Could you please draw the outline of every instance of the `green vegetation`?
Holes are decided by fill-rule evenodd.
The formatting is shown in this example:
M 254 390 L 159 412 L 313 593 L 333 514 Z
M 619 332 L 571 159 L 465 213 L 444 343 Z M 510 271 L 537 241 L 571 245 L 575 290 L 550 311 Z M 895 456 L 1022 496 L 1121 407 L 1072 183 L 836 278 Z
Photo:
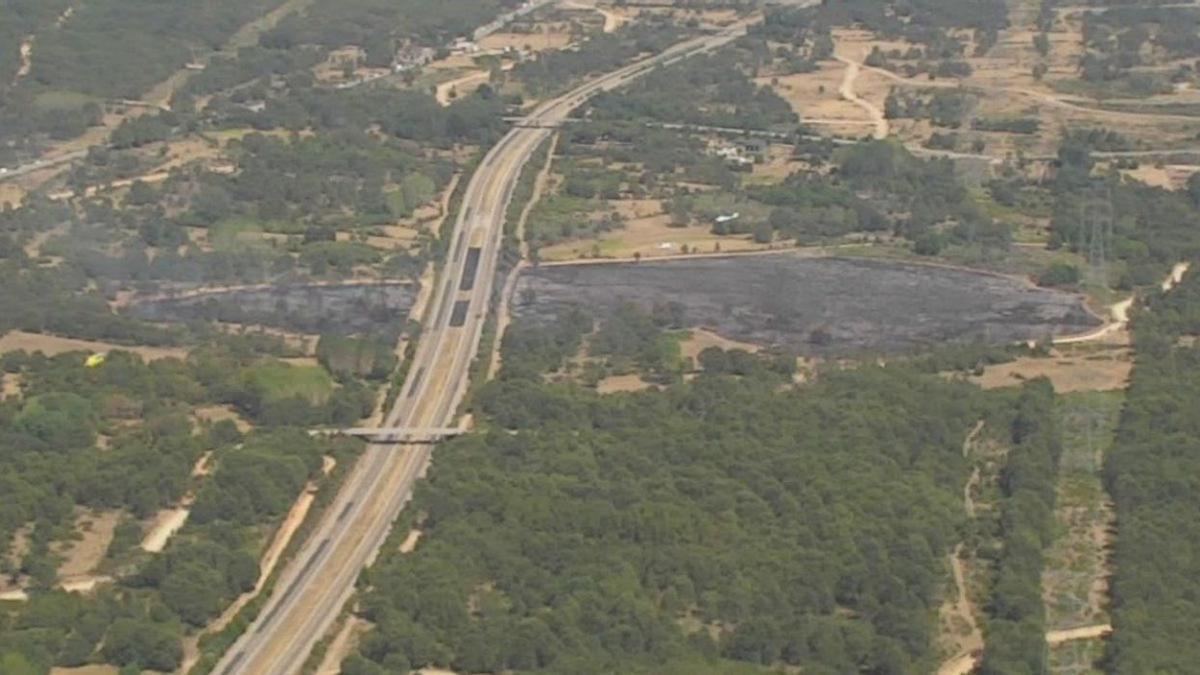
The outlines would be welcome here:
M 763 29 L 764 34 L 774 41 L 806 43 L 816 36 L 828 35 L 829 28 L 836 26 L 856 26 L 872 31 L 884 40 L 903 40 L 920 45 L 905 52 L 894 50 L 885 53 L 877 48 L 867 57 L 867 65 L 898 70 L 909 78 L 925 72 L 933 77 L 958 77 L 970 74 L 970 67 L 964 59 L 968 47 L 973 44 L 975 56 L 985 54 L 996 42 L 999 31 L 1008 26 L 1008 9 L 1004 0 L 914 0 L 902 3 L 889 3 L 872 0 L 844 0 L 805 8 L 781 7 L 768 10 Z M 968 29 L 970 37 L 953 29 Z M 896 66 L 892 61 L 904 61 Z
M 1000 549 L 987 608 L 986 645 L 980 672 L 986 675 L 1042 674 L 1046 662 L 1045 609 L 1042 597 L 1042 575 L 1045 551 L 1052 541 L 1055 521 L 1054 511 L 1058 464 L 1062 449 L 1062 440 L 1057 421 L 1053 388 L 1047 380 L 1038 380 L 1023 386 L 1010 427 L 1011 446 L 1000 479 Z
M 261 43 L 268 48 L 286 50 L 305 45 L 318 45 L 328 48 L 356 45 L 365 48 L 367 64 L 376 67 L 390 65 L 396 48 L 409 40 L 426 45 L 442 45 L 459 36 L 469 37 L 476 27 L 486 24 L 499 14 L 514 8 L 520 3 L 516 0 L 472 0 L 468 2 L 444 2 L 436 0 L 319 0 L 303 11 L 285 18 L 280 24 L 263 36 Z
M 920 120 L 928 119 L 936 126 L 958 129 L 975 103 L 973 96 L 964 92 L 938 89 L 926 90 L 919 90 L 915 92 L 904 91 L 893 88 L 886 99 L 884 110 L 886 117 L 890 119 L 908 118 Z
M 1050 189 L 1055 200 L 1051 229 L 1051 245 L 1089 254 L 1099 245 L 1106 251 L 1109 261 L 1115 261 L 1120 265 L 1110 281 L 1120 288 L 1151 285 L 1162 279 L 1173 264 L 1181 258 L 1189 259 L 1200 253 L 1200 232 L 1194 226 L 1197 202 L 1187 191 L 1171 191 L 1133 181 L 1121 180 L 1114 172 L 1098 178 L 1091 175 L 1094 164 L 1091 151 L 1123 146 L 1124 140 L 1111 132 L 1094 131 L 1067 135 L 1059 151 L 1059 170 Z
M 770 55 L 765 44 L 746 39 L 711 55 L 694 57 L 674 65 L 658 69 L 618 92 L 600 94 L 588 104 L 597 119 L 616 121 L 650 120 L 675 124 L 686 124 L 757 130 L 779 127 L 795 127 L 799 120 L 788 103 L 778 96 L 772 88 L 755 85 L 749 76 Z
M 1058 413 L 1063 435 L 1063 452 L 1060 462 L 1058 513 L 1059 526 L 1052 547 L 1048 550 L 1044 580 L 1048 629 L 1062 629 L 1108 622 L 1107 607 L 1096 601 L 1095 581 L 1108 576 L 1109 538 L 1096 536 L 1099 529 L 1112 527 L 1111 501 L 1102 484 L 1104 458 L 1111 449 L 1124 401 L 1124 393 L 1120 391 L 1074 392 L 1061 396 Z M 1099 638 L 1052 646 L 1050 650 L 1050 667 L 1054 673 L 1069 669 L 1091 673 L 1102 656 L 1104 644 Z
M 99 0 L 82 4 L 62 26 L 39 36 L 30 76 L 33 82 L 44 87 L 77 91 L 108 98 L 135 98 L 185 65 L 195 50 L 216 50 L 242 25 L 278 5 L 281 0 L 216 0 L 204 3 L 176 2 L 163 3 L 155 0 Z
M 574 49 L 542 53 L 534 60 L 519 64 L 512 70 L 516 78 L 536 95 L 541 96 L 562 90 L 590 74 L 610 71 L 639 56 L 656 54 L 682 38 L 682 30 L 669 19 L 652 19 L 631 23 L 610 34 L 603 33 L 591 36 Z
M 231 421 L 197 425 L 189 415 L 196 407 L 227 402 L 239 395 L 229 387 L 241 377 L 279 390 L 300 385 L 286 379 L 278 366 L 238 360 L 227 352 L 209 347 L 186 361 L 170 359 L 146 363 L 132 353 L 114 352 L 100 365 L 85 367 L 82 352 L 52 357 L 13 352 L 0 359 L 3 372 L 22 378 L 23 392 L 0 403 L 0 541 L 11 542 L 18 528 L 27 533 L 29 549 L 14 558 L 0 555 L 0 574 L 29 588 L 30 601 L 0 609 L 0 663 L 26 662 L 38 671 L 97 662 L 170 670 L 179 665 L 181 634 L 205 624 L 258 579 L 258 557 L 268 535 L 309 480 L 319 477 L 324 453 L 346 457 L 358 447 L 354 442 L 317 440 L 300 428 L 240 434 Z M 57 590 L 59 558 L 52 545 L 71 540 L 77 509 L 121 513 L 122 518 L 99 571 L 116 578 L 89 597 Z M 197 493 L 189 522 L 159 555 L 136 548 L 146 520 L 161 509 L 176 506 L 189 491 Z M 202 453 L 217 468 L 209 478 L 192 476 L 192 469 Z
M 1173 292 L 1151 297 L 1134 318 L 1133 329 L 1137 358 L 1114 444 L 1105 466 L 1105 483 L 1115 502 L 1118 533 L 1114 554 L 1115 569 L 1111 590 L 1114 633 L 1108 642 L 1106 669 L 1115 673 L 1188 672 L 1200 659 L 1196 642 L 1189 638 L 1200 632 L 1200 610 L 1194 601 L 1200 576 L 1200 522 L 1194 517 L 1200 507 L 1200 493 L 1193 484 L 1200 473 L 1200 454 L 1195 447 L 1200 434 L 1195 412 L 1200 404 L 1200 353 L 1194 338 L 1200 331 L 1200 276 L 1193 270 Z
M 1083 39 L 1085 50 L 1079 64 L 1080 77 L 1089 90 L 1102 97 L 1140 97 L 1171 92 L 1175 83 L 1196 83 L 1196 74 L 1191 64 L 1178 64 L 1173 72 L 1155 71 L 1144 67 L 1200 56 L 1200 40 L 1196 37 L 1200 26 L 1200 13 L 1189 7 L 1128 6 L 1083 13 Z
M 515 326 L 505 339 L 504 372 L 476 398 L 487 429 L 444 446 L 429 481 L 419 487 L 414 509 L 425 514 L 423 545 L 407 556 L 391 555 L 371 570 L 362 612 L 377 625 L 348 665 L 365 674 L 434 664 L 467 671 L 506 669 L 560 672 L 735 672 L 737 662 L 765 667 L 801 664 L 807 672 L 928 672 L 933 611 L 944 557 L 962 520 L 960 493 L 967 467 L 960 450 L 963 434 L 980 412 L 978 389 L 899 368 L 829 371 L 805 389 L 781 391 L 782 376 L 765 369 L 746 375 L 709 373 L 661 392 L 602 397 L 573 385 L 544 383 L 540 370 L 559 370 L 591 327 L 591 319 L 571 314 L 543 329 Z M 591 350 L 635 355 L 658 338 L 632 315 L 600 327 Z M 704 358 L 713 366 L 722 359 L 712 352 Z

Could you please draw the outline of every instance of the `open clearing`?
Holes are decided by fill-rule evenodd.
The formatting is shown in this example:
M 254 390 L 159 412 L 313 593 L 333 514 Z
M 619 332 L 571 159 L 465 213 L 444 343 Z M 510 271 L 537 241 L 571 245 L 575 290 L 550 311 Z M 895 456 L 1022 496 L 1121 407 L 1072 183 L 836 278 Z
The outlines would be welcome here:
M 209 423 L 216 423 L 225 420 L 229 420 L 234 423 L 239 432 L 244 433 L 252 429 L 252 425 L 247 421 L 235 410 L 231 406 L 225 405 L 198 407 L 193 411 L 193 415 L 196 420 Z
M 691 258 L 655 262 L 537 266 L 526 270 L 518 280 L 515 297 L 533 300 L 514 305 L 514 316 L 545 319 L 576 303 L 602 313 L 628 301 L 648 308 L 671 300 L 685 305 L 687 324 L 708 329 L 726 338 L 766 345 L 785 346 L 802 354 L 831 354 L 867 351 L 902 353 L 927 345 L 978 341 L 999 344 L 1082 331 L 1098 323 L 1076 295 L 1036 288 L 1012 278 L 952 268 L 862 259 L 804 257 L 790 252 L 773 255 Z
M 483 38 L 479 43 L 479 48 L 484 51 L 522 50 L 528 52 L 539 52 L 553 50 L 559 50 L 571 44 L 572 38 L 570 31 L 560 30 L 553 30 L 556 26 L 546 26 L 549 30 L 528 33 L 516 32 L 502 32 L 494 33 Z
M 539 259 L 547 261 L 562 261 L 592 258 L 647 258 L 677 256 L 686 252 L 733 252 L 768 249 L 771 245 L 755 243 L 750 235 L 713 235 L 710 225 L 691 225 L 684 227 L 673 227 L 671 216 L 665 212 L 661 200 L 653 199 L 609 200 L 606 205 L 625 218 L 625 226 L 588 239 L 568 241 L 539 249 Z
M 1042 578 L 1043 594 L 1047 612 L 1047 641 L 1052 647 L 1052 673 L 1073 673 L 1092 666 L 1101 649 L 1099 640 L 1111 632 L 1107 610 L 1110 568 L 1109 551 L 1115 526 L 1115 515 L 1101 478 L 1104 456 L 1112 444 L 1124 397 L 1121 392 L 1068 394 L 1060 400 L 1058 415 L 1063 434 L 1063 449 L 1057 486 L 1056 519 L 1056 537 L 1048 549 Z M 1064 644 L 1090 641 L 1091 645 Z
M 596 388 L 597 392 L 602 394 L 623 393 L 642 391 L 653 387 L 654 385 L 643 380 L 639 374 L 627 374 L 625 375 L 614 375 L 604 378 L 598 382 Z
M 681 342 L 681 355 L 685 358 L 696 360 L 701 352 L 710 347 L 715 347 L 725 350 L 731 350 L 738 349 L 752 353 L 758 352 L 761 348 L 755 344 L 728 339 L 708 330 L 701 328 L 695 328 L 690 331 L 689 338 Z
M 75 339 L 14 330 L 0 337 L 0 354 L 14 351 L 41 352 L 48 356 L 77 351 L 105 354 L 117 350 L 135 353 L 149 361 L 167 358 L 185 359 L 189 351 L 184 348 L 162 347 L 135 347 L 95 341 Z
M 1067 393 L 1085 391 L 1105 391 L 1122 389 L 1127 385 L 1132 366 L 1132 358 L 1128 348 L 1117 348 L 1093 350 L 1076 348 L 1063 351 L 1056 349 L 1047 357 L 1021 357 L 1012 362 L 993 365 L 986 367 L 983 374 L 970 379 L 987 389 L 1020 385 L 1022 382 L 1044 376 L 1050 380 L 1058 393 Z
M 64 560 L 58 569 L 58 578 L 64 582 L 79 581 L 81 577 L 93 573 L 103 560 L 113 536 L 114 531 L 122 515 L 119 511 L 91 512 L 81 511 L 76 517 L 75 531 L 80 535 L 79 539 L 56 545 L 51 549 Z

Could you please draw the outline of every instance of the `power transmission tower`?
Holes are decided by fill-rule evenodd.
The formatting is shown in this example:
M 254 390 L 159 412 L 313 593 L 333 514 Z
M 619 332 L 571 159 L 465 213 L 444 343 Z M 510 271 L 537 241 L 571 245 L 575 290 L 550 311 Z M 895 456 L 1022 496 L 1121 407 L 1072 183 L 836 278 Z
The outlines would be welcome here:
M 1115 216 L 1111 185 L 1105 184 L 1092 184 L 1084 193 L 1080 204 L 1079 235 L 1081 239 L 1079 247 L 1080 252 L 1086 251 L 1088 261 L 1087 280 L 1090 284 L 1108 286 L 1108 261 L 1111 254 L 1111 246 Z

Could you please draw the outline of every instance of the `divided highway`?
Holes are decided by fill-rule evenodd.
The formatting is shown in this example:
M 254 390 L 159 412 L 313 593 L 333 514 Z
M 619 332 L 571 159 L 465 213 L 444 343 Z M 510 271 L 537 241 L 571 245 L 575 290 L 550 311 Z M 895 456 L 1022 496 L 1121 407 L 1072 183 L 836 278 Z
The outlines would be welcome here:
M 455 426 L 454 418 L 467 386 L 471 362 L 477 352 L 494 282 L 507 205 L 523 165 L 552 129 L 590 96 L 625 84 L 653 68 L 719 47 L 744 34 L 748 22 L 741 22 L 717 33 L 682 42 L 658 54 L 597 78 L 556 99 L 544 103 L 528 116 L 527 124 L 513 129 L 487 154 L 469 182 L 451 236 L 447 259 L 431 299 L 428 319 L 406 382 L 381 427 L 418 429 Z M 371 563 L 431 458 L 431 445 L 398 444 L 379 437 L 371 443 L 309 539 L 282 574 L 256 620 L 220 660 L 213 672 L 219 675 L 290 675 L 298 672 L 314 646 L 329 629 L 352 594 L 360 571 Z

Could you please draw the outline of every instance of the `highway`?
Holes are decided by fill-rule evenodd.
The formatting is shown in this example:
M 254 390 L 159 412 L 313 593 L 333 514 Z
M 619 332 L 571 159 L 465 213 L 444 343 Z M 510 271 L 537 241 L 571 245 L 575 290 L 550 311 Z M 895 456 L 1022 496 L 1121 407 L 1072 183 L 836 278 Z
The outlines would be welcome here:
M 456 426 L 455 415 L 467 387 L 471 362 L 477 353 L 496 274 L 506 208 L 523 165 L 557 124 L 590 96 L 625 84 L 653 68 L 719 47 L 746 33 L 747 20 L 719 32 L 681 42 L 660 53 L 597 78 L 536 108 L 528 117 L 529 126 L 512 128 L 486 155 L 469 181 L 451 236 L 446 260 L 430 301 L 425 326 L 407 379 L 381 427 L 422 429 Z M 271 595 L 253 623 L 219 661 L 213 672 L 219 675 L 288 675 L 298 672 L 314 646 L 329 629 L 352 594 L 360 571 L 371 562 L 429 462 L 433 447 L 428 444 L 400 444 L 378 439 L 370 444 L 312 534 L 280 576 Z

